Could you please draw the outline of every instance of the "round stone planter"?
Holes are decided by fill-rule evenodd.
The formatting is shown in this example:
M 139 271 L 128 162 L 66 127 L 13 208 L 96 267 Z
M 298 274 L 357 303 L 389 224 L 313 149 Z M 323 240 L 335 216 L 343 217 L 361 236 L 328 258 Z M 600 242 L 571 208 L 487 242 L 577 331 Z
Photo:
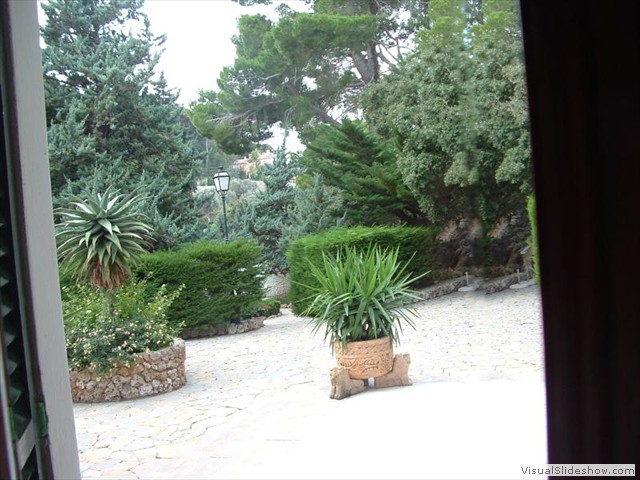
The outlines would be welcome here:
M 348 342 L 344 350 L 338 341 L 334 346 L 335 355 L 338 366 L 344 367 L 348 371 L 350 379 L 360 379 L 364 380 L 381 376 L 386 374 L 392 369 L 394 356 L 392 343 L 389 337 L 384 337 L 378 339 L 352 342 Z
M 79 403 L 110 402 L 144 397 L 177 390 L 186 384 L 185 353 L 185 341 L 177 337 L 171 346 L 157 351 L 150 351 L 139 355 L 136 364 L 129 367 L 121 367 L 113 369 L 109 374 L 99 375 L 92 370 L 88 369 L 70 372 L 70 382 L 73 401 Z

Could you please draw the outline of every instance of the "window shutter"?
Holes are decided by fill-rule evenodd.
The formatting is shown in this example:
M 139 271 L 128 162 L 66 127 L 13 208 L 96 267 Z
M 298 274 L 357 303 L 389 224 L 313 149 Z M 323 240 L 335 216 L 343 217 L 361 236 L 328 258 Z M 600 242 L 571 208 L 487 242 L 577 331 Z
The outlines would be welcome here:
M 0 374 L 1 386 L 4 390 L 2 397 L 2 413 L 8 417 L 8 421 L 2 422 L 9 427 L 9 431 L 4 431 L 4 444 L 12 446 L 7 453 L 13 456 L 10 462 L 12 479 L 16 474 L 18 479 L 33 480 L 45 477 L 43 466 L 47 464 L 45 443 L 47 439 L 46 420 L 42 403 L 38 403 L 35 394 L 35 386 L 27 320 L 21 307 L 19 247 L 16 243 L 16 227 L 12 223 L 12 209 L 16 207 L 12 202 L 10 186 L 11 173 L 9 158 L 9 144 L 4 123 L 6 116 L 5 109 L 1 108 L 0 123 L 0 310 L 1 358 L 2 370 Z M 0 87 L 0 107 L 2 106 L 2 91 Z

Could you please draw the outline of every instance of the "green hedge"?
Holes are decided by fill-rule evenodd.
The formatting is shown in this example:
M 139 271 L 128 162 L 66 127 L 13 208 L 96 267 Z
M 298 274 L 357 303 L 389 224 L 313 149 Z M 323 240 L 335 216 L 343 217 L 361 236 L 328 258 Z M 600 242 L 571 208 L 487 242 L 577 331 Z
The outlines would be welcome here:
M 291 285 L 289 295 L 293 312 L 299 314 L 305 310 L 310 302 L 310 289 L 305 287 L 317 285 L 309 268 L 309 261 L 318 266 L 322 265 L 322 251 L 334 254 L 343 246 L 352 246 L 365 248 L 371 245 L 378 245 L 384 248 L 394 248 L 399 247 L 399 261 L 404 262 L 411 260 L 409 271 L 415 275 L 432 271 L 435 267 L 435 257 L 439 242 L 436 237 L 437 233 L 436 229 L 411 227 L 353 227 L 349 228 L 339 228 L 304 237 L 292 242 L 287 251 L 287 256 L 290 267 L 290 277 Z M 418 288 L 434 283 L 432 274 L 427 274 L 417 283 L 411 286 Z
M 539 255 L 538 241 L 537 224 L 536 203 L 535 196 L 532 195 L 527 198 L 527 211 L 530 224 L 530 229 L 531 233 L 528 242 L 532 250 L 532 265 L 534 273 L 534 278 L 537 284 L 540 284 Z
M 182 323 L 183 328 L 189 329 L 227 323 L 247 318 L 260 307 L 260 302 L 264 295 L 263 282 L 263 272 L 259 262 L 262 251 L 260 246 L 255 242 L 246 240 L 239 240 L 226 243 L 217 243 L 206 241 L 195 243 L 176 251 L 162 251 L 144 255 L 135 272 L 138 277 L 151 276 L 150 283 L 157 285 L 166 284 L 173 289 L 184 283 L 184 288 L 167 313 L 167 320 L 171 323 Z

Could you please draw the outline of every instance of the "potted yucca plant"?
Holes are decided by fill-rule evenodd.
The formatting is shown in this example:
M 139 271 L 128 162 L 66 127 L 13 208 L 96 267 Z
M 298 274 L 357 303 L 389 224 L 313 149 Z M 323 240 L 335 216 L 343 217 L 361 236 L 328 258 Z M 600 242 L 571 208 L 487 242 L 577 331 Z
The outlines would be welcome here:
M 411 303 L 420 299 L 409 286 L 416 280 L 425 274 L 414 276 L 406 272 L 409 262 L 401 263 L 398 258 L 399 249 L 383 249 L 378 246 L 371 246 L 364 250 L 351 247 L 340 249 L 334 257 L 323 252 L 323 262 L 320 267 L 310 263 L 310 269 L 319 286 L 311 287 L 314 299 L 303 314 L 312 317 L 313 332 L 324 331 L 324 341 L 328 340 L 339 366 L 345 367 L 352 379 L 366 379 L 381 376 L 389 372 L 393 364 L 393 347 L 399 343 L 403 323 L 415 329 L 412 317 L 417 315 Z

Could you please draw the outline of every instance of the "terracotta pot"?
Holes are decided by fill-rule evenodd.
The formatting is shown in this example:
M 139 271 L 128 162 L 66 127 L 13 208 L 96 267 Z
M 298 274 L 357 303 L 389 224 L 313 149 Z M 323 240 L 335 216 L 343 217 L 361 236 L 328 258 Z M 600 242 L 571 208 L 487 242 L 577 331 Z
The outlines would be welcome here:
M 386 374 L 392 369 L 394 356 L 392 343 L 390 337 L 384 337 L 378 339 L 352 342 L 348 342 L 343 350 L 340 342 L 336 342 L 334 346 L 335 355 L 338 366 L 346 368 L 351 379 L 366 379 L 378 377 Z

